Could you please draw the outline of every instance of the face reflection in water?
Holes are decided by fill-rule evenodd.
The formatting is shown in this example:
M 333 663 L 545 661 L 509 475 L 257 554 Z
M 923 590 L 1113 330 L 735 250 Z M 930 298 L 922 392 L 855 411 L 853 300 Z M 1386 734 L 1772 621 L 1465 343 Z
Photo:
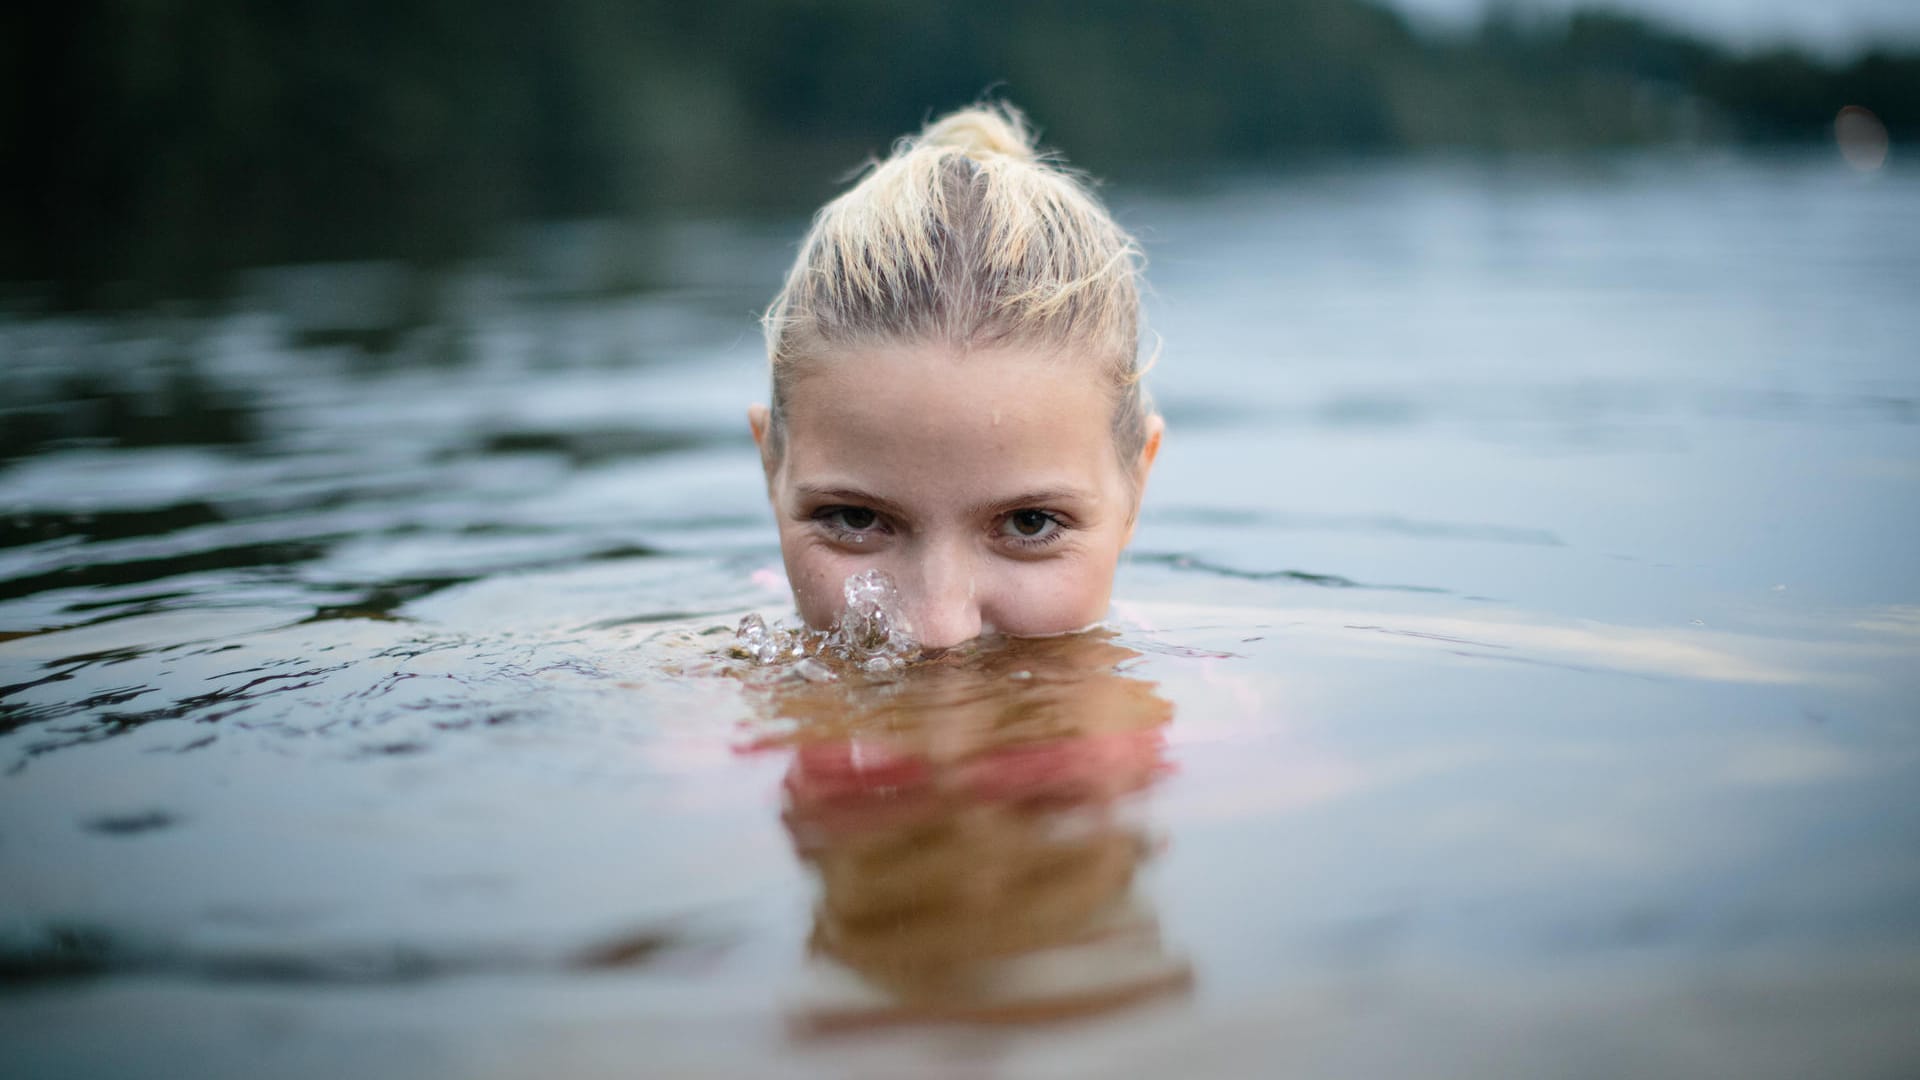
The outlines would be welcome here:
M 844 580 L 873 569 L 885 570 L 899 586 L 915 637 L 926 648 L 945 648 L 992 630 L 1024 636 L 1080 630 L 1105 618 L 1118 557 L 1132 535 L 1140 494 L 1158 447 L 1160 420 L 1150 417 L 1147 442 L 1137 460 L 1123 464 L 1115 451 L 1110 392 L 1091 360 L 1020 349 L 965 351 L 927 344 L 849 353 L 812 365 L 792 378 L 787 394 L 784 437 L 772 436 L 766 409 L 755 408 L 750 417 L 765 466 L 786 569 L 802 619 L 817 630 L 830 626 L 840 611 Z
M 796 1025 L 806 1031 L 917 1020 L 1015 1021 L 1087 1014 L 1182 991 L 1190 984 L 1189 966 L 1161 944 L 1156 918 L 1136 894 L 1133 877 L 1153 846 L 1127 804 L 1165 773 L 1164 732 L 1173 708 L 1150 684 L 1115 669 L 1138 655 L 1099 631 L 952 654 L 891 681 L 784 682 L 769 689 L 762 708 L 776 734 L 760 745 L 792 753 L 784 784 L 785 821 L 798 854 L 818 875 L 819 895 L 809 947 L 817 977 L 795 1009 Z

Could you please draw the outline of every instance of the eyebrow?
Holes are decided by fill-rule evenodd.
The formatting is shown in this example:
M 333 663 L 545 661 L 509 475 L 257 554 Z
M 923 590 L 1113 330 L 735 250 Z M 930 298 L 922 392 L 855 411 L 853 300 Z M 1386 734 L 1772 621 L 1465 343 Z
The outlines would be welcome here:
M 1066 503 L 1089 504 L 1095 501 L 1092 495 L 1079 489 L 1067 487 L 1038 490 L 1021 494 L 1009 499 L 993 501 L 975 509 L 982 511 L 1000 512 L 1029 507 L 1044 507 Z
M 1077 488 L 1063 486 L 1036 490 L 1001 499 L 996 499 L 968 508 L 971 513 L 1002 512 L 1028 507 L 1044 507 L 1063 503 L 1090 504 L 1096 501 L 1093 495 Z M 862 504 L 876 508 L 896 516 L 905 516 L 904 508 L 894 501 L 857 488 L 839 485 L 818 485 L 801 483 L 794 488 L 798 494 L 809 499 Z
M 874 507 L 898 516 L 903 514 L 903 508 L 891 500 L 856 488 L 830 485 L 803 484 L 796 485 L 796 492 L 803 497 L 825 501 L 855 503 Z

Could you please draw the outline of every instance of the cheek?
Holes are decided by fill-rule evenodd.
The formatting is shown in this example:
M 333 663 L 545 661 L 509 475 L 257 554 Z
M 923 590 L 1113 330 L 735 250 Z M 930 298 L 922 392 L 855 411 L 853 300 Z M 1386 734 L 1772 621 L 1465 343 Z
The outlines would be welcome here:
M 802 524 L 783 524 L 780 531 L 783 560 L 799 614 L 808 625 L 816 629 L 827 629 L 839 615 L 843 602 L 843 587 L 846 577 L 871 567 L 872 562 L 837 551 L 817 541 Z
M 1003 632 L 1019 636 L 1046 635 L 1078 630 L 1101 620 L 1107 614 L 1117 555 L 1090 553 L 1083 556 L 1009 565 L 982 606 L 982 617 Z

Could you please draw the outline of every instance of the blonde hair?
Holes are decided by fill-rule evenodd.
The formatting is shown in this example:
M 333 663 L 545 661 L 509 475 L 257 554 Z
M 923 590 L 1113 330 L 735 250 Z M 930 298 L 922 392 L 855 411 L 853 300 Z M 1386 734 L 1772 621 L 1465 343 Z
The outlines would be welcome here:
M 872 164 L 857 184 L 818 212 L 788 278 L 763 319 L 772 376 L 773 450 L 782 446 L 786 389 L 804 363 L 825 361 L 833 352 L 894 343 L 938 343 L 961 349 L 1028 345 L 1098 363 L 1115 393 L 1113 429 L 1122 464 L 1131 466 L 1144 444 L 1150 408 L 1140 384 L 1138 282 L 1142 261 L 1138 245 L 1113 219 L 1080 177 L 1038 150 L 1024 115 L 1008 104 L 996 103 L 966 108 L 932 121 L 920 134 L 899 140 L 888 159 Z

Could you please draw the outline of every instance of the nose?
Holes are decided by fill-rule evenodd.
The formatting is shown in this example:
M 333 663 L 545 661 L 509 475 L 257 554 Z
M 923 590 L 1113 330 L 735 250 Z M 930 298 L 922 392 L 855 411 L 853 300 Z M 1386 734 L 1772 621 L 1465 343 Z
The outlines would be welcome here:
M 960 544 L 928 544 L 916 553 L 915 563 L 908 575 L 907 615 L 916 638 L 923 648 L 936 649 L 954 646 L 979 636 L 982 629 L 980 606 L 977 600 L 976 568 L 972 554 Z

